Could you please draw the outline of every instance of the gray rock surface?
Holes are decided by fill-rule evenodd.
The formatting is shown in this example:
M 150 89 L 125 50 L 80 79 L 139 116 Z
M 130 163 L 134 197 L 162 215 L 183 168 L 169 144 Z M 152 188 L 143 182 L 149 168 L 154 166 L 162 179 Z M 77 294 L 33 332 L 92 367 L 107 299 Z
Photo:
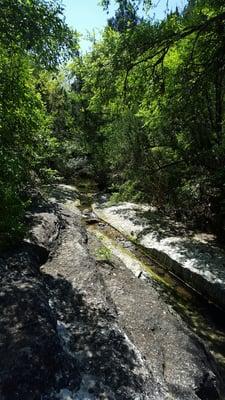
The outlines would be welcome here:
M 95 247 L 99 245 L 91 236 L 88 240 L 86 231 L 81 222 L 81 217 L 75 208 L 66 209 L 55 203 L 47 209 L 40 209 L 34 220 L 31 237 L 16 249 L 0 257 L 1 284 L 0 293 L 0 400 L 7 400 L 80 400 L 104 399 L 127 400 L 199 400 L 218 400 L 223 381 L 215 364 L 203 346 L 178 317 L 159 299 L 158 295 L 150 285 L 137 279 L 116 259 L 111 264 L 94 262 Z
M 108 264 L 108 262 L 99 263 L 99 269 L 104 280 L 106 288 L 113 303 L 116 307 L 118 315 L 118 324 L 123 327 L 136 349 L 140 352 L 147 368 L 151 373 L 154 379 L 158 384 L 163 399 L 180 399 L 184 400 L 193 399 L 214 399 L 218 398 L 215 389 L 217 385 L 213 371 L 213 366 L 214 362 L 201 342 L 190 331 L 176 313 L 163 302 L 153 287 L 142 280 L 135 277 L 134 273 L 129 270 L 117 259 L 113 257 Z M 98 243 L 96 243 L 90 245 L 94 253 Z
M 142 205 L 124 202 L 113 206 L 101 205 L 97 205 L 93 208 L 97 216 L 111 225 L 126 236 L 132 237 L 148 251 L 152 258 L 157 261 L 170 271 L 174 273 L 185 282 L 214 302 L 225 309 L 225 252 L 215 244 L 214 238 L 210 235 L 198 233 L 189 230 L 184 226 L 166 216 L 162 216 L 155 208 L 146 205 Z
M 63 351 L 57 332 L 57 326 L 55 317 L 49 305 L 49 288 L 47 280 L 39 271 L 39 267 L 47 255 L 43 249 L 31 244 L 25 243 L 11 253 L 0 257 L 0 274 L 1 278 L 0 297 L 0 400 L 41 400 L 41 394 L 49 394 L 52 387 L 60 389 L 63 385 L 68 385 L 78 389 L 81 380 L 76 361 L 68 354 Z

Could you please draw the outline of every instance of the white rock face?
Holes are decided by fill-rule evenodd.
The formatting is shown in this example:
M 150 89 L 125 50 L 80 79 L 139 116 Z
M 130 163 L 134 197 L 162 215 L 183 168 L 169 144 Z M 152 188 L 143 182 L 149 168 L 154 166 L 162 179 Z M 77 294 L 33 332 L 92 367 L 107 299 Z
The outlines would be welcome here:
M 225 283 L 225 254 L 218 248 L 213 247 L 206 243 L 202 244 L 192 238 L 170 237 L 164 239 L 158 240 L 154 233 L 154 232 L 143 236 L 139 242 L 146 248 L 153 248 L 166 254 L 184 267 L 203 276 L 212 283 Z
M 156 212 L 156 208 L 146 205 L 125 202 L 120 204 L 107 207 L 95 205 L 93 207 L 94 212 L 101 218 L 106 221 L 115 228 L 122 233 L 126 235 L 135 237 L 145 229 L 148 225 L 148 221 L 144 218 L 138 215 L 140 213 L 142 214 L 146 212 Z
M 167 217 L 162 217 L 155 208 L 149 206 L 130 203 L 120 203 L 120 204 L 107 207 L 106 205 L 93 207 L 96 214 L 126 236 L 130 236 L 138 240 L 140 244 L 150 251 L 153 250 L 155 258 L 164 264 L 193 287 L 210 297 L 221 305 L 225 307 L 225 299 L 223 302 L 222 297 L 225 297 L 225 252 L 221 249 L 213 244 L 213 239 L 212 235 L 202 234 L 196 234 L 195 232 L 189 231 L 181 224 L 171 220 Z M 209 289 L 214 285 L 214 289 Z

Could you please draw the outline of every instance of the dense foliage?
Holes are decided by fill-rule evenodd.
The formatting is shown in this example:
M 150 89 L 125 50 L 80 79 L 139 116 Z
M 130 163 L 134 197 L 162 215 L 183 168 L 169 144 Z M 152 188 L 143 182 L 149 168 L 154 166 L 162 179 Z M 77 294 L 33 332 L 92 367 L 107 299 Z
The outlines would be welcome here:
M 21 236 L 23 229 L 23 215 L 29 200 L 27 196 L 27 188 L 32 182 L 36 170 L 49 169 L 45 162 L 55 143 L 55 139 L 51 137 L 51 119 L 47 113 L 41 95 L 38 90 L 40 74 L 43 68 L 52 70 L 68 53 L 72 55 L 74 51 L 74 35 L 67 27 L 62 18 L 62 9 L 58 1 L 30 0 L 10 1 L 12 0 L 0 0 L 1 13 L 0 18 L 0 152 L 0 200 L 0 246 L 5 246 Z
M 83 130 L 95 167 L 100 168 L 99 174 L 110 185 L 116 199 L 143 199 L 156 204 L 163 209 L 167 208 L 177 214 L 177 218 L 184 218 L 200 228 L 214 230 L 222 240 L 224 233 L 225 207 L 225 155 L 224 110 L 225 46 L 225 6 L 223 0 L 190 0 L 182 13 L 176 12 L 169 14 L 163 22 L 154 22 L 146 16 L 137 17 L 138 7 L 152 5 L 147 1 L 143 2 L 123 0 L 118 0 L 118 9 L 114 18 L 110 19 L 100 41 L 94 44 L 92 52 L 84 56 L 81 64 L 74 63 L 70 68 L 74 74 L 74 80 L 79 79 L 82 84 L 79 90 L 82 97 L 85 109 L 87 126 Z M 103 1 L 105 7 L 109 6 L 109 1 Z
M 1 121 L 0 161 L 1 165 L 0 188 L 0 241 L 6 242 L 12 237 L 20 236 L 22 216 L 27 203 L 27 187 L 35 176 L 42 177 L 60 174 L 69 179 L 74 178 L 74 168 L 79 160 L 89 161 L 89 172 L 101 186 L 111 191 L 113 199 L 131 199 L 148 201 L 201 228 L 214 231 L 220 240 L 224 238 L 225 204 L 225 148 L 224 119 L 225 43 L 225 6 L 223 0 L 189 0 L 184 10 L 171 13 L 162 21 L 154 21 L 148 16 L 151 0 L 116 0 L 118 7 L 114 16 L 109 20 L 100 40 L 94 42 L 91 52 L 83 56 L 77 55 L 74 35 L 65 24 L 62 15 L 63 11 L 59 1 L 31 0 L 10 1 L 0 0 L 1 11 L 0 64 L 1 101 L 0 105 Z M 101 0 L 102 6 L 107 10 L 110 0 Z M 69 56 L 69 64 L 61 64 Z M 60 72 L 55 69 L 60 63 Z

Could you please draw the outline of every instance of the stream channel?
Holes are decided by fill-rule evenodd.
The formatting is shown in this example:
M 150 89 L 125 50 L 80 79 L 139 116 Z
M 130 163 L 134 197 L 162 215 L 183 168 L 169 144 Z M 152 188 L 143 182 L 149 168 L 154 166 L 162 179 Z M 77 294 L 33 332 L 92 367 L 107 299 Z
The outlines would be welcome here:
M 100 220 L 92 211 L 92 206 L 93 202 L 97 202 L 105 196 L 98 193 L 96 185 L 88 180 L 80 180 L 74 188 L 76 188 L 79 200 L 76 200 L 75 205 L 81 210 L 83 217 L 83 221 L 89 234 L 94 235 L 102 243 L 96 253 L 96 258 L 104 259 L 110 263 L 111 256 L 115 256 L 119 259 L 140 279 L 144 279 L 150 283 L 160 295 L 164 302 L 179 314 L 193 332 L 202 339 L 217 362 L 223 368 L 225 378 L 225 312 L 214 304 L 201 296 L 201 295 L 183 282 L 173 274 L 168 272 L 165 267 L 156 262 L 148 255 L 146 250 L 130 239 L 125 237 L 114 228 L 105 222 Z

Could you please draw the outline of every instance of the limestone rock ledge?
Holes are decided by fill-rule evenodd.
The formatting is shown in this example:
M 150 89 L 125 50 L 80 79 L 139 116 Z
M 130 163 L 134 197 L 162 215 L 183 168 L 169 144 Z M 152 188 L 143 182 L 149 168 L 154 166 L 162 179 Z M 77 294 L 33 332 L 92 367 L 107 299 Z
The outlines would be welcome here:
M 188 230 L 181 224 L 172 220 L 168 217 L 160 215 L 155 208 L 145 205 L 124 202 L 117 205 L 107 207 L 107 205 L 94 205 L 94 211 L 97 216 L 107 222 L 112 226 L 125 235 L 131 237 L 147 250 L 151 257 L 161 264 L 167 269 L 172 272 L 186 283 L 225 310 L 225 251 L 218 247 L 213 239 L 212 235 L 198 233 Z
M 171 312 L 159 298 L 153 287 L 146 283 L 134 278 L 130 271 L 119 265 L 111 271 L 99 266 L 89 252 L 87 233 L 82 225 L 78 210 L 65 208 L 55 203 L 34 213 L 33 224 L 30 237 L 16 248 L 0 256 L 0 273 L 1 277 L 0 300 L 0 400 L 7 400 L 80 400 L 105 399 L 128 400 L 179 400 L 215 400 L 221 398 L 223 380 L 214 362 L 203 345 L 186 327 L 176 314 Z

